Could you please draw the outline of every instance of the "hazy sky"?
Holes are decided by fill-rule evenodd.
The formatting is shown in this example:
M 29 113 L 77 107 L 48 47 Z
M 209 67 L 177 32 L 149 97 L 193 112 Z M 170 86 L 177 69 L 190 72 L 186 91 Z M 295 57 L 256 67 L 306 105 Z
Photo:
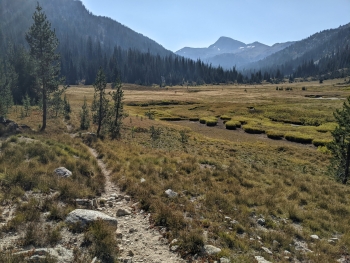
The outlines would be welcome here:
M 95 14 L 110 17 L 128 27 L 154 40 L 169 50 L 176 51 L 186 46 L 191 47 L 206 47 L 213 43 L 221 36 L 226 36 L 243 42 L 247 44 L 256 41 L 271 45 L 278 42 L 283 42 L 303 39 L 315 33 L 326 29 L 335 28 L 350 22 L 350 0 L 227 0 L 82 0 L 87 9 Z

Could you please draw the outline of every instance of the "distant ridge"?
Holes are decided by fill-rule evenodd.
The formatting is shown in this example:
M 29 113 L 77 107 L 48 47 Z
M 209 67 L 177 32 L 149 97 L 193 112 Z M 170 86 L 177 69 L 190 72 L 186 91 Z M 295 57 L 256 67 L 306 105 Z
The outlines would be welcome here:
M 257 61 L 264 58 L 289 46 L 295 42 L 289 42 L 278 44 L 273 45 L 271 47 L 262 43 L 256 41 L 252 43 L 248 44 L 233 39 L 228 37 L 220 37 L 215 43 L 211 45 L 207 48 L 192 48 L 188 47 L 181 49 L 175 53 L 178 55 L 195 60 L 200 59 L 207 63 L 210 63 L 214 66 L 221 66 L 226 69 L 232 68 L 233 66 L 242 67 L 249 63 Z

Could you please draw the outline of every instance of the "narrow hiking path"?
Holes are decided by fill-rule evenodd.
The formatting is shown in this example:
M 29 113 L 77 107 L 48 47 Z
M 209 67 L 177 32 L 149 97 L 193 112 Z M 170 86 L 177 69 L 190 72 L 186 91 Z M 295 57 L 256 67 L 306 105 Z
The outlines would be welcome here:
M 122 262 L 151 262 L 156 263 L 171 262 L 186 262 L 175 254 L 170 251 L 168 241 L 162 237 L 161 233 L 157 230 L 152 228 L 149 221 L 150 214 L 145 213 L 142 211 L 138 211 L 137 206 L 130 198 L 130 197 L 121 192 L 120 189 L 111 182 L 110 177 L 111 172 L 107 168 L 103 160 L 98 159 L 98 152 L 89 146 L 89 150 L 91 154 L 97 161 L 98 165 L 106 179 L 105 190 L 100 199 L 101 200 L 106 203 L 104 207 L 98 209 L 109 215 L 118 218 L 118 228 L 116 235 L 120 244 L 119 246 L 120 252 L 119 260 Z M 118 211 L 125 211 L 119 213 L 124 215 L 122 216 L 116 216 Z
M 168 240 L 164 238 L 159 231 L 150 225 L 150 214 L 144 212 L 144 211 L 137 209 L 137 203 L 135 203 L 113 183 L 112 183 L 110 178 L 111 172 L 107 167 L 103 160 L 98 158 L 99 155 L 97 151 L 91 147 L 87 146 L 91 155 L 95 158 L 99 167 L 105 178 L 105 191 L 98 200 L 99 206 L 98 210 L 118 219 L 118 228 L 116 232 L 116 237 L 118 241 L 120 254 L 118 258 L 120 262 L 135 263 L 133 262 L 154 263 L 170 263 L 187 262 L 169 250 Z M 67 129 L 71 137 L 75 137 L 76 134 L 71 133 L 73 127 L 67 124 Z M 116 215 L 118 211 L 119 216 Z

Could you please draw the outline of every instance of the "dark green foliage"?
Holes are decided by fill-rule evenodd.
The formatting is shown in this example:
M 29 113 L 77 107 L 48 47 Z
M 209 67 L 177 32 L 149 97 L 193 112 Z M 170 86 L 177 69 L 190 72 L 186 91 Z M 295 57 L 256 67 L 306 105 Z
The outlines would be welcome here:
M 65 119 L 68 120 L 70 119 L 71 107 L 69 101 L 67 99 L 66 94 L 64 95 L 63 106 L 63 111 Z
M 153 141 L 155 141 L 159 139 L 162 132 L 162 130 L 159 126 L 159 128 L 154 128 L 156 127 L 152 126 L 150 128 L 150 136 Z
M 58 83 L 57 79 L 59 74 L 59 69 L 60 67 L 58 63 L 59 55 L 54 52 L 58 46 L 58 39 L 56 38 L 55 31 L 51 30 L 51 25 L 39 4 L 38 4 L 33 16 L 34 24 L 30 27 L 29 31 L 26 35 L 26 39 L 30 48 L 30 54 L 35 64 L 35 76 L 38 78 L 41 89 L 43 108 L 43 122 L 41 127 L 41 131 L 44 131 L 46 127 L 47 111 L 47 102 L 50 93 L 58 89 Z
M 31 105 L 30 102 L 30 98 L 27 93 L 24 98 L 23 96 L 22 102 L 23 106 L 23 111 L 24 117 L 26 117 L 30 116 L 30 109 Z
M 106 91 L 105 91 L 107 83 L 106 82 L 106 77 L 102 69 L 100 69 L 97 74 L 94 86 L 95 91 L 92 105 L 93 119 L 94 124 L 98 124 L 97 132 L 97 136 L 100 136 L 102 125 L 103 125 L 108 114 L 108 100 L 106 97 Z
M 0 59 L 0 118 L 3 117 L 5 118 L 8 114 L 9 110 L 13 104 L 13 100 L 11 90 L 16 88 L 18 77 L 16 73 L 14 71 L 13 67 L 7 63 L 4 64 L 6 65 L 7 64 L 7 72 L 5 72 L 5 68 Z
M 334 116 L 338 125 L 332 133 L 333 139 L 332 143 L 330 143 L 328 147 L 331 151 L 333 157 L 330 168 L 334 176 L 344 184 L 346 184 L 349 177 L 350 155 L 350 97 L 348 97 L 346 102 L 344 102 L 342 109 L 337 109 Z
M 119 79 L 119 77 L 113 86 L 116 90 L 113 92 L 111 94 L 113 105 L 110 111 L 110 116 L 109 131 L 112 139 L 119 139 L 121 135 L 122 121 L 124 117 L 123 110 L 123 94 L 122 85 Z
M 82 110 L 80 114 L 80 129 L 85 130 L 89 129 L 90 125 L 89 109 L 88 108 L 86 98 L 84 95 L 84 103 L 82 107 Z

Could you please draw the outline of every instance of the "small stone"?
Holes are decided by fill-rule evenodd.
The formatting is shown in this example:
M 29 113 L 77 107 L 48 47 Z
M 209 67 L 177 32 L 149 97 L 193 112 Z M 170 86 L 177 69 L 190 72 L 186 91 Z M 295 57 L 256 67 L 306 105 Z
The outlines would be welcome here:
M 137 232 L 137 229 L 131 228 L 129 229 L 129 233 L 132 233 Z
M 142 178 L 141 177 L 141 181 L 140 179 L 141 183 L 147 182 L 146 181 L 146 179 Z
M 165 191 L 165 194 L 170 198 L 174 198 L 179 194 L 170 189 L 169 189 Z
M 133 250 L 129 250 L 128 252 L 128 256 L 129 256 L 133 257 L 134 255 L 135 254 L 131 251 Z
M 120 230 L 116 230 L 116 238 L 118 239 L 122 239 L 123 236 L 121 231 Z
M 205 245 L 204 248 L 205 252 L 209 255 L 214 255 L 219 253 L 220 251 L 221 253 L 221 249 L 211 245 Z
M 180 246 L 175 245 L 170 247 L 170 251 L 175 252 L 179 247 Z
M 64 167 L 60 167 L 56 169 L 55 168 L 54 173 L 57 175 L 61 177 L 68 177 L 72 176 L 72 172 L 67 169 Z
M 124 198 L 126 201 L 130 201 L 131 199 L 131 197 L 127 195 L 125 195 Z
M 290 251 L 286 250 L 284 250 L 284 254 L 286 255 L 290 255 L 292 253 Z
M 261 247 L 261 249 L 265 251 L 267 253 L 271 255 L 272 255 L 272 251 L 265 247 Z
M 230 260 L 224 257 L 223 257 L 221 258 L 220 258 L 219 262 L 222 263 L 230 263 Z
M 109 207 L 113 207 L 113 202 L 109 202 L 107 203 Z
M 131 214 L 131 211 L 130 210 L 126 208 L 127 209 L 118 209 L 116 215 L 119 217 L 129 215 Z
M 311 235 L 310 237 L 315 240 L 319 240 L 320 238 L 319 239 L 318 235 Z
M 266 259 L 260 256 L 255 256 L 255 260 L 256 259 L 258 263 L 272 263 L 270 261 L 264 260 Z
M 258 224 L 262 226 L 265 226 L 266 223 L 264 218 L 259 218 L 257 221 Z

